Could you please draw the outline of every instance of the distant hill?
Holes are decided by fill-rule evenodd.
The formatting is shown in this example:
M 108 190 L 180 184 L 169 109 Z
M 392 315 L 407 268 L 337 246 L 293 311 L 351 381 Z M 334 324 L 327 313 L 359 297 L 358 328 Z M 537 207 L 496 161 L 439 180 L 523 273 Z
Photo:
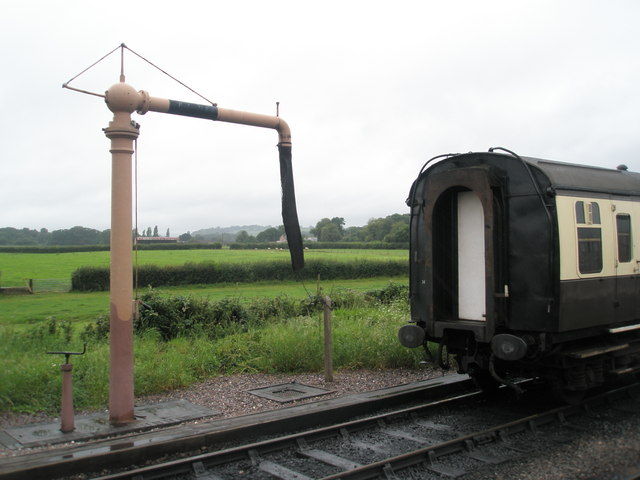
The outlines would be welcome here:
M 205 238 L 210 237 L 214 237 L 219 238 L 223 234 L 227 234 L 234 235 L 243 230 L 247 231 L 248 234 L 254 236 L 272 226 L 250 225 L 244 225 L 242 226 L 237 226 L 219 227 L 221 226 L 212 227 L 191 232 L 191 236 L 200 236 Z
M 190 232 L 193 238 L 199 238 L 205 241 L 233 241 L 237 233 L 244 230 L 251 236 L 255 236 L 264 231 L 273 227 L 270 225 L 265 226 L 261 225 L 245 225 L 239 226 L 234 226 L 223 227 L 217 226 Z M 303 235 L 307 234 L 312 227 L 301 227 L 301 231 Z

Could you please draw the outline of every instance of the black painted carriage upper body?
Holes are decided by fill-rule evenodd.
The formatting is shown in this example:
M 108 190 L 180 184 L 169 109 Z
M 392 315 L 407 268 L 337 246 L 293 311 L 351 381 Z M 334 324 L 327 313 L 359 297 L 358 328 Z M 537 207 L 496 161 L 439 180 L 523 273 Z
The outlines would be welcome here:
M 608 288 L 598 293 L 608 280 L 594 276 L 569 282 L 561 281 L 561 254 L 559 228 L 564 222 L 575 222 L 566 213 L 566 209 L 559 213 L 557 201 L 559 197 L 622 198 L 636 202 L 640 200 L 640 174 L 619 170 L 605 169 L 495 153 L 480 152 L 449 156 L 423 171 L 413 184 L 408 202 L 411 208 L 410 283 L 412 320 L 425 328 L 428 338 L 439 339 L 453 328 L 470 331 L 478 342 L 488 343 L 495 333 L 507 331 L 563 333 L 600 325 L 638 320 L 639 300 L 624 319 L 616 315 L 617 300 L 610 297 Z M 486 307 L 483 321 L 472 321 L 459 317 L 456 304 L 457 286 L 456 231 L 456 193 L 469 190 L 476 194 L 482 205 L 484 223 Z M 623 289 L 632 295 L 640 281 L 636 275 L 629 288 Z

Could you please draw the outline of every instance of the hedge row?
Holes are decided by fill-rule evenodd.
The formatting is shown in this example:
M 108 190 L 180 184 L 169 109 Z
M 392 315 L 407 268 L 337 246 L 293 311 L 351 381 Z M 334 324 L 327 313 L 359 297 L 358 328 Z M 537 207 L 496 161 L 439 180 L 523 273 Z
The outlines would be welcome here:
M 305 249 L 373 249 L 377 250 L 382 249 L 409 249 L 408 242 L 379 242 L 304 242 Z M 254 249 L 260 250 L 265 249 L 288 249 L 287 243 L 271 242 L 263 242 L 241 243 L 229 243 L 229 248 L 233 250 Z
M 79 246 L 0 246 L 0 253 L 69 253 L 82 252 L 105 251 L 110 251 L 110 245 L 81 245 Z M 216 243 L 174 243 L 152 244 L 138 244 L 138 250 L 183 250 L 206 249 L 222 249 L 222 244 L 218 242 Z
M 81 245 L 79 246 L 0 246 L 0 253 L 66 253 L 100 251 L 109 251 L 109 245 Z M 393 243 L 385 242 L 306 242 L 304 245 L 305 249 L 409 249 L 409 242 L 397 242 Z M 186 250 L 209 249 L 221 249 L 223 245 L 219 242 L 213 243 L 172 243 L 150 244 L 138 244 L 138 250 Z M 229 248 L 233 250 L 245 250 L 288 249 L 287 243 L 269 242 L 255 242 L 251 243 L 230 243 Z
M 259 325 L 271 320 L 306 316 L 323 310 L 322 298 L 316 295 L 301 299 L 297 299 L 284 295 L 271 298 L 255 298 L 248 302 L 234 297 L 228 297 L 216 301 L 190 296 L 161 295 L 156 291 L 150 290 L 142 294 L 138 317 L 134 321 L 135 332 L 140 334 L 152 329 L 157 331 L 163 340 L 169 340 L 180 336 L 193 337 L 204 335 L 213 338 L 225 332 L 219 328 L 234 324 L 242 326 Z M 370 306 L 408 300 L 408 286 L 391 283 L 384 288 L 363 292 L 358 292 L 348 289 L 332 292 L 331 298 L 334 309 Z M 94 323 L 87 326 L 82 334 L 84 341 L 107 338 L 109 330 L 108 326 L 109 320 L 107 316 L 100 316 Z
M 150 244 L 138 244 L 138 250 L 187 250 L 210 249 L 214 250 L 218 249 L 222 249 L 222 243 L 218 242 L 212 243 L 172 243 Z
M 46 254 L 55 253 L 93 252 L 94 251 L 108 251 L 110 247 L 107 245 L 83 245 L 81 246 L 0 246 L 0 253 L 42 253 Z
M 326 280 L 400 276 L 408 274 L 408 261 L 363 259 L 346 262 L 326 260 L 309 260 L 301 271 L 294 273 L 288 261 L 267 261 L 238 264 L 230 263 L 189 263 L 178 266 L 167 266 L 143 265 L 138 268 L 138 286 L 145 287 L 173 286 L 180 285 L 229 283 L 244 283 L 260 281 L 274 281 L 308 279 L 314 280 L 319 277 Z M 105 291 L 109 289 L 109 267 L 81 267 L 72 273 L 72 289 L 76 291 Z

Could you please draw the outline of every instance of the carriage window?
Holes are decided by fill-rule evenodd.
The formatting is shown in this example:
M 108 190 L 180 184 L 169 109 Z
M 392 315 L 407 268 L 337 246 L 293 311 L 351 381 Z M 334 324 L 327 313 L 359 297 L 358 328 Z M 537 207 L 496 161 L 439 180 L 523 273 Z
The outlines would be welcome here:
M 577 201 L 575 205 L 576 217 L 576 223 L 583 224 L 585 223 L 584 205 L 584 201 Z
M 601 223 L 600 218 L 600 212 L 598 203 L 594 202 L 588 204 L 588 222 L 586 223 L 593 224 L 599 224 Z
M 597 273 L 602 270 L 602 251 L 601 228 L 590 228 L 578 227 L 578 252 L 579 270 L 581 274 Z
M 630 262 L 632 257 L 631 236 L 631 219 L 629 214 L 620 214 L 616 216 L 618 252 L 618 262 Z
M 600 211 L 598 203 L 592 202 L 577 201 L 575 205 L 576 223 L 581 224 L 596 224 L 596 225 L 601 223 L 600 216 Z

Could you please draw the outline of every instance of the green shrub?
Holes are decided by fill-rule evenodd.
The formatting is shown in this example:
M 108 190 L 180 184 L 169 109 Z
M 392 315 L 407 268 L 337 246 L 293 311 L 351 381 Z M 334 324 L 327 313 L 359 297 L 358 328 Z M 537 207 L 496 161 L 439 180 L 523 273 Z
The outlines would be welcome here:
M 164 296 L 153 289 L 142 296 L 141 315 L 135 323 L 135 395 L 153 394 L 186 386 L 214 375 L 238 373 L 323 371 L 322 294 L 311 296 L 303 301 L 285 296 L 243 302 L 233 297 L 214 302 L 185 296 Z M 345 289 L 331 292 L 330 297 L 334 300 L 333 323 L 334 369 L 369 368 L 416 368 L 424 357 L 424 350 L 403 348 L 397 340 L 397 332 L 410 313 L 404 287 L 391 284 L 383 289 L 364 294 Z M 61 386 L 60 364 L 65 361 L 62 355 L 46 355 L 47 351 L 80 350 L 82 343 L 69 323 L 50 316 L 44 322 L 16 331 L 0 327 L 0 356 L 5 360 L 0 373 L 0 411 L 58 413 L 60 408 Z M 104 408 L 109 396 L 109 374 L 108 315 L 103 315 L 78 335 L 88 344 L 86 355 L 72 357 L 75 409 Z
M 209 250 L 213 250 L 222 249 L 222 243 L 218 242 L 213 242 L 211 243 L 162 243 L 156 244 L 152 243 L 146 244 L 138 243 L 137 248 L 139 250 Z
M 409 248 L 408 242 L 387 242 L 376 241 L 372 242 L 304 242 L 305 249 L 391 249 L 398 250 L 403 249 L 405 250 Z M 287 244 L 272 242 L 255 242 L 241 243 L 235 242 L 229 244 L 229 248 L 233 250 L 263 250 L 270 249 L 274 250 L 279 249 L 289 249 Z
M 86 324 L 83 330 L 80 334 L 80 338 L 86 343 L 90 341 L 103 341 L 109 339 L 110 323 L 110 319 L 109 315 L 101 315 L 96 318 L 94 322 Z
M 138 314 L 134 321 L 134 331 L 139 334 L 151 330 L 156 331 L 160 338 L 165 341 L 184 336 L 191 337 L 204 336 L 210 338 L 218 338 L 231 333 L 244 332 L 253 327 L 258 327 L 275 320 L 307 316 L 323 311 L 325 294 L 321 293 L 301 299 L 297 299 L 284 295 L 268 298 L 256 298 L 249 301 L 242 301 L 238 298 L 228 297 L 215 301 L 199 297 L 176 295 L 164 295 L 152 288 L 141 295 Z M 348 289 L 337 289 L 329 293 L 332 303 L 332 309 L 355 309 L 388 304 L 396 302 L 407 303 L 407 286 L 391 283 L 382 289 L 368 291 L 364 293 Z M 80 336 L 86 343 L 92 340 L 102 341 L 108 337 L 109 317 L 104 315 L 96 318 L 95 322 L 86 325 Z
M 0 253 L 67 253 L 82 252 L 105 251 L 110 251 L 110 245 L 64 245 L 62 246 L 0 246 Z M 212 243 L 177 243 L 155 244 L 137 244 L 137 250 L 192 250 L 209 249 L 214 250 L 222 248 L 222 244 L 218 242 Z
M 82 252 L 103 251 L 109 251 L 109 245 L 83 245 L 81 246 L 0 246 L 0 253 L 39 253 L 50 254 Z
M 389 285 L 381 289 L 373 290 L 365 292 L 365 296 L 375 299 L 382 303 L 386 304 L 398 301 L 407 300 L 409 297 L 409 288 L 407 284 L 389 283 Z
M 143 265 L 139 267 L 137 277 L 139 285 L 154 287 L 199 284 L 234 283 L 243 283 L 259 281 L 305 280 L 315 280 L 320 277 L 325 280 L 382 277 L 386 276 L 391 277 L 406 275 L 408 270 L 408 261 L 388 260 L 361 259 L 352 261 L 310 260 L 306 262 L 304 269 L 298 272 L 293 271 L 288 261 L 275 261 L 244 263 L 189 263 L 178 266 L 167 266 Z M 78 291 L 104 291 L 109 289 L 109 267 L 82 267 L 72 273 L 72 289 Z
M 105 291 L 109 290 L 110 273 L 108 268 L 98 267 L 81 267 L 73 272 L 71 277 L 72 285 L 72 290 L 77 291 Z
M 253 299 L 247 306 L 247 313 L 254 323 L 258 325 L 270 320 L 282 318 L 288 318 L 293 317 L 299 314 L 301 302 L 284 295 L 279 295 L 281 296 L 260 298 Z

